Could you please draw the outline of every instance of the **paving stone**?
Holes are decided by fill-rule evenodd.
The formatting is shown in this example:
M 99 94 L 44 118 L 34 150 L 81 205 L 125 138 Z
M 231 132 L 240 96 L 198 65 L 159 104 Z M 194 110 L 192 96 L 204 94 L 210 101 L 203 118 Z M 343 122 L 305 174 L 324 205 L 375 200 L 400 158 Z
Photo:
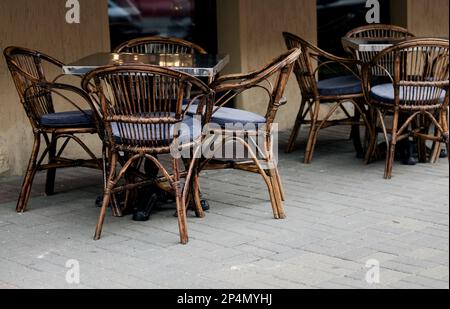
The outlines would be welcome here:
M 33 186 L 28 211 L 21 215 L 14 211 L 22 179 L 18 177 L 0 178 L 0 288 L 56 288 L 71 289 L 94 288 L 220 288 L 301 289 L 305 288 L 406 289 L 449 288 L 449 169 L 447 160 L 441 160 L 436 164 L 420 164 L 406 167 L 396 161 L 393 180 L 388 181 L 382 178 L 384 165 L 382 161 L 367 165 L 355 158 L 352 142 L 348 140 L 349 128 L 332 128 L 320 134 L 313 164 L 302 164 L 304 142 L 291 154 L 280 153 L 279 167 L 286 193 L 285 209 L 287 214 L 286 220 L 274 220 L 266 186 L 259 175 L 230 170 L 204 172 L 201 177 L 202 195 L 209 201 L 211 208 L 203 219 L 196 218 L 191 211 L 188 215 L 189 245 L 179 245 L 177 220 L 173 216 L 175 204 L 165 205 L 153 214 L 148 222 L 133 222 L 130 217 L 113 218 L 108 210 L 101 241 L 91 240 L 99 212 L 93 203 L 102 190 L 101 172 L 80 168 L 57 171 L 56 195 L 44 197 L 45 173 L 38 173 Z M 65 281 L 66 262 L 71 259 L 79 261 L 81 269 L 81 284 L 70 285 Z M 366 262 L 371 259 L 380 261 L 381 283 L 371 285 L 366 282 Z M 280 139 L 283 148 L 290 132 L 281 132 Z M 304 141 L 307 130 L 303 130 L 300 138 Z

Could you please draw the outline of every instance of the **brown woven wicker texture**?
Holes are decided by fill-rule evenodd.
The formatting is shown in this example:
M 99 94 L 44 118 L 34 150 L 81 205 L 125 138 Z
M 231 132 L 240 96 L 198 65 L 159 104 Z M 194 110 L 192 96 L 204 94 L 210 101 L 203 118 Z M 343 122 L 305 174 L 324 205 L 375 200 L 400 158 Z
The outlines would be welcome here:
M 435 145 L 431 161 L 437 160 L 438 150 L 440 143 L 444 143 L 448 146 L 448 117 L 447 113 L 449 80 L 449 40 L 437 39 L 412 39 L 389 48 L 378 54 L 363 71 L 364 88 L 367 100 L 373 110 L 373 118 L 377 121 L 372 125 L 376 127 L 380 126 L 386 141 L 389 145 L 386 161 L 385 178 L 391 178 L 392 174 L 396 144 L 401 140 L 412 136 L 420 140 L 422 157 L 421 162 L 426 160 L 424 140 L 433 140 Z M 371 97 L 370 91 L 374 73 L 371 69 L 375 67 L 381 69 L 389 76 L 392 84 L 394 96 L 393 103 Z M 370 150 L 367 155 L 372 156 L 375 150 L 377 134 L 373 134 L 371 141 Z M 393 115 L 392 127 L 388 128 L 386 124 L 387 115 Z M 429 134 L 430 125 L 434 125 L 435 129 L 434 134 Z M 389 61 L 393 61 L 393 65 L 385 65 Z M 389 72 L 392 66 L 394 72 Z M 387 135 L 391 135 L 390 142 Z
M 341 58 L 328 53 L 311 44 L 303 39 L 293 34 L 285 32 L 283 35 L 288 49 L 295 47 L 300 48 L 302 52 L 295 65 L 294 71 L 301 93 L 301 103 L 297 118 L 286 149 L 288 153 L 294 151 L 295 143 L 302 125 L 306 124 L 310 124 L 310 131 L 308 137 L 304 160 L 305 163 L 312 163 L 313 156 L 318 134 L 321 129 L 337 125 L 352 125 L 352 135 L 357 153 L 363 153 L 363 148 L 360 140 L 359 129 L 360 126 L 368 123 L 366 116 L 366 110 L 362 92 L 351 94 L 331 96 L 322 96 L 319 92 L 317 82 L 317 76 L 320 69 L 328 68 L 331 64 L 337 65 L 348 75 L 358 76 L 354 69 L 357 64 L 361 65 L 361 63 L 353 59 Z M 328 112 L 323 119 L 319 119 L 320 110 L 323 103 L 328 103 L 332 104 Z M 340 108 L 346 116 L 346 119 L 334 120 L 330 120 L 333 115 Z M 347 102 L 352 103 L 355 108 L 355 112 L 353 116 L 343 104 Z M 362 116 L 363 122 L 360 121 Z
M 201 47 L 195 44 L 182 39 L 174 38 L 170 38 L 156 36 L 148 37 L 135 39 L 125 42 L 118 46 L 113 52 L 120 53 L 135 53 L 148 54 L 155 53 L 162 54 L 160 53 L 175 54 L 206 54 L 206 51 Z
M 20 99 L 29 118 L 34 134 L 34 142 L 30 159 L 23 183 L 16 210 L 22 213 L 26 208 L 34 177 L 37 171 L 47 170 L 47 178 L 45 191 L 47 195 L 53 195 L 56 169 L 60 168 L 81 166 L 102 169 L 101 161 L 97 159 L 93 153 L 76 134 L 97 134 L 98 130 L 94 120 L 90 126 L 76 127 L 60 127 L 42 126 L 41 117 L 55 112 L 54 101 L 63 102 L 73 110 L 78 110 L 81 114 L 86 113 L 81 107 L 80 103 L 95 111 L 95 108 L 86 93 L 80 89 L 69 85 L 56 83 L 62 75 L 59 75 L 52 79 L 46 74 L 45 68 L 54 69 L 61 73 L 63 64 L 59 61 L 38 51 L 17 47 L 8 47 L 3 51 Z M 74 141 L 81 146 L 90 157 L 90 160 L 75 160 L 62 157 L 63 153 L 70 141 Z M 45 143 L 45 148 L 39 157 L 42 139 Z M 57 143 L 62 139 L 62 143 L 59 149 Z M 45 158 L 48 158 L 48 163 L 44 163 Z M 98 116 L 94 113 L 94 119 Z M 72 97 L 76 97 L 76 102 Z
M 375 38 L 379 39 L 400 38 L 412 38 L 416 36 L 408 31 L 409 30 L 399 26 L 382 24 L 373 24 L 371 25 L 367 25 L 353 29 L 346 34 L 345 37 L 350 38 Z M 344 49 L 353 57 L 365 63 L 369 63 L 379 52 L 370 52 L 368 51 L 364 52 L 355 50 L 348 46 L 344 45 Z M 386 72 L 382 71 L 375 67 L 373 72 L 380 76 L 387 76 Z M 389 58 L 385 65 L 393 63 Z M 389 72 L 392 72 L 392 68 L 390 68 Z
M 346 37 L 353 38 L 399 38 L 414 37 L 414 35 L 404 28 L 399 26 L 382 24 L 373 24 L 371 25 L 367 25 L 356 28 L 350 31 L 346 35 Z
M 102 67 L 87 74 L 83 80 L 83 88 L 100 98 L 102 119 L 106 132 L 106 142 L 109 153 L 109 168 L 107 185 L 105 189 L 102 206 L 94 239 L 100 239 L 104 218 L 113 193 L 126 190 L 128 195 L 135 189 L 143 186 L 168 183 L 168 187 L 163 187 L 176 197 L 177 211 L 181 243 L 185 244 L 188 240 L 185 200 L 191 187 L 191 177 L 198 181 L 198 177 L 192 177 L 197 171 L 193 168 L 196 163 L 195 155 L 186 166 L 186 172 L 182 173 L 180 166 L 184 159 L 171 155 L 172 173 L 159 160 L 157 155 L 164 154 L 170 154 L 174 144 L 178 148 L 192 148 L 193 153 L 199 150 L 201 143 L 201 136 L 180 145 L 179 141 L 180 127 L 185 115 L 186 111 L 194 101 L 199 103 L 199 111 L 205 107 L 209 110 L 213 93 L 209 87 L 196 78 L 189 75 L 161 67 L 146 65 L 124 65 Z M 163 176 L 156 180 L 152 177 L 139 172 L 139 166 L 146 160 L 152 162 L 159 170 Z M 199 199 L 196 204 L 196 211 L 199 216 L 203 215 Z M 126 185 L 119 185 L 119 181 L 125 177 Z M 179 183 L 182 176 L 186 178 L 183 186 Z M 115 170 L 122 159 L 120 172 Z M 192 92 L 197 93 L 194 98 L 189 97 Z M 183 102 L 188 103 L 183 110 Z M 120 156 L 119 152 L 124 152 L 125 156 Z M 129 176 L 134 173 L 133 177 Z

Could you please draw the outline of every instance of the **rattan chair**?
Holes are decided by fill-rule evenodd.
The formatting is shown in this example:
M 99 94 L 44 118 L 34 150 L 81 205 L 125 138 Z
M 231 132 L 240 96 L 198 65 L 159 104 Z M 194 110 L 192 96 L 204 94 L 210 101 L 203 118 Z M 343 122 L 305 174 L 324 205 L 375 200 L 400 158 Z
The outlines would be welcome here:
M 345 36 L 347 38 L 366 38 L 387 39 L 391 38 L 404 39 L 408 39 L 413 38 L 416 36 L 409 32 L 408 29 L 399 26 L 382 24 L 370 24 L 372 25 L 367 25 L 356 28 L 348 32 Z M 368 63 L 380 52 L 366 51 L 361 51 L 355 50 L 349 46 L 344 44 L 344 48 L 346 52 L 356 59 L 364 63 Z M 374 72 L 379 76 L 386 76 L 385 72 L 374 67 Z
M 363 75 L 365 95 L 368 103 L 374 111 L 375 115 L 373 127 L 380 128 L 385 138 L 388 147 L 384 177 L 390 179 L 392 175 L 396 144 L 405 138 L 414 137 L 421 141 L 431 140 L 437 143 L 445 143 L 448 151 L 449 144 L 447 111 L 448 105 L 449 69 L 449 40 L 435 39 L 412 39 L 394 46 L 383 51 L 373 59 L 369 65 L 364 67 Z M 385 71 L 391 79 L 390 83 L 372 85 L 374 67 Z M 367 156 L 369 160 L 374 154 L 376 149 L 378 130 L 374 130 Z M 386 67 L 387 59 L 392 59 L 394 64 L 392 76 Z M 385 119 L 393 114 L 392 127 L 388 128 Z M 435 124 L 436 134 L 429 134 L 429 123 Z M 400 117 L 405 118 L 400 122 Z M 420 143 L 424 148 L 424 143 Z
M 54 69 L 61 73 L 63 64 L 59 61 L 38 51 L 17 47 L 9 47 L 4 50 L 4 54 L 21 102 L 30 121 L 34 136 L 34 142 L 31 155 L 22 186 L 16 209 L 19 213 L 25 211 L 27 206 L 34 177 L 37 171 L 47 170 L 47 177 L 45 191 L 46 195 L 52 195 L 54 191 L 56 168 L 79 167 L 77 166 L 103 169 L 101 162 L 77 135 L 82 134 L 97 134 L 99 131 L 97 126 L 98 118 L 95 107 L 85 92 L 78 88 L 64 84 L 56 83 L 63 75 L 59 75 L 51 80 L 46 73 L 46 69 Z M 76 141 L 89 156 L 90 160 L 75 160 L 62 157 L 64 151 L 70 141 Z M 59 106 L 63 104 L 66 108 L 70 107 L 70 111 L 56 112 L 54 104 L 55 100 Z M 39 158 L 42 138 L 44 139 L 46 146 Z M 58 150 L 57 144 L 59 140 L 64 140 Z M 43 163 L 48 156 L 48 164 Z
M 294 149 L 295 143 L 302 125 L 306 124 L 310 124 L 310 129 L 305 152 L 304 162 L 308 164 L 312 162 L 314 150 L 316 144 L 318 133 L 322 129 L 337 125 L 352 125 L 352 135 L 357 152 L 361 156 L 364 151 L 360 138 L 359 130 L 360 126 L 365 124 L 370 131 L 369 123 L 366 116 L 367 113 L 364 100 L 361 80 L 355 71 L 355 67 L 359 62 L 355 60 L 338 57 L 330 54 L 316 47 L 299 37 L 293 34 L 285 32 L 283 35 L 288 49 L 295 47 L 301 48 L 302 52 L 295 65 L 294 70 L 301 93 L 301 103 L 297 118 L 285 152 L 291 153 Z M 330 65 L 337 65 L 343 70 L 347 72 L 347 75 L 329 78 L 318 81 L 317 77 L 319 70 L 330 68 Z M 346 119 L 329 120 L 339 108 L 346 114 Z M 321 108 L 325 102 L 332 104 L 323 119 L 319 119 Z M 347 102 L 352 103 L 355 108 L 354 116 L 349 112 L 343 104 Z M 310 119 L 306 119 L 309 114 Z M 360 121 L 362 116 L 363 122 Z
M 109 66 L 96 69 L 85 76 L 82 83 L 84 89 L 100 99 L 103 124 L 105 128 L 105 142 L 110 154 L 107 186 L 105 188 L 102 206 L 95 234 L 95 240 L 100 238 L 107 207 L 111 199 L 111 194 L 145 186 L 166 183 L 170 191 L 176 198 L 177 213 L 181 243 L 185 244 L 188 240 L 185 200 L 191 187 L 191 180 L 196 171 L 193 167 L 196 163 L 197 154 L 200 149 L 202 134 L 201 122 L 198 118 L 185 116 L 187 110 L 195 100 L 201 110 L 211 106 L 213 91 L 197 78 L 165 68 L 147 65 L 124 65 L 120 66 Z M 163 176 L 160 177 L 149 176 L 139 172 L 138 166 L 143 159 L 153 162 Z M 170 155 L 172 174 L 156 156 L 165 154 Z M 134 183 L 127 183 L 123 185 L 118 182 L 131 172 L 138 176 Z M 185 171 L 180 170 L 180 162 L 190 161 Z M 117 172 L 119 156 L 127 158 Z M 194 97 L 186 98 L 187 94 L 195 91 L 199 94 Z M 181 156 L 182 151 L 189 151 L 189 157 Z M 183 176 L 185 180 L 184 185 L 179 182 Z
M 179 54 L 206 54 L 207 52 L 201 47 L 195 44 L 182 39 L 175 38 L 171 38 L 156 36 L 147 37 L 134 39 L 123 43 L 116 48 L 115 48 L 114 52 L 119 53 L 134 53 L 149 54 L 156 53 Z
M 275 219 L 285 219 L 285 213 L 283 208 L 284 194 L 274 152 L 274 133 L 275 119 L 278 109 L 286 103 L 283 94 L 294 64 L 300 53 L 300 49 L 294 49 L 274 59 L 271 63 L 256 71 L 246 74 L 236 74 L 224 76 L 216 79 L 212 86 L 217 96 L 214 106 L 210 113 L 204 113 L 205 121 L 208 125 L 208 134 L 203 143 L 205 149 L 214 149 L 198 163 L 199 172 L 204 170 L 235 169 L 260 174 L 267 185 L 273 212 Z M 243 93 L 253 89 L 260 89 L 267 98 L 267 102 L 261 102 L 267 110 L 265 116 L 234 108 L 224 107 L 227 103 Z M 192 114 L 198 111 L 199 107 L 193 106 L 188 110 Z

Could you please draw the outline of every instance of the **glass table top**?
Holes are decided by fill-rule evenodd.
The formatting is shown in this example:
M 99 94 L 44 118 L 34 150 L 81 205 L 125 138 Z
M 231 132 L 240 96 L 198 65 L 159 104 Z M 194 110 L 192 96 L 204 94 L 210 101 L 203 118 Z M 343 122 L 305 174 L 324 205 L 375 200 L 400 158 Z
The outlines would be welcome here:
M 199 77 L 213 77 L 221 71 L 229 61 L 229 55 L 198 54 L 194 55 L 188 54 L 142 54 L 120 53 L 96 53 L 76 61 L 62 67 L 65 74 L 78 75 L 83 75 L 92 70 L 102 66 L 111 65 L 121 65 L 128 64 L 132 65 L 143 64 L 150 64 L 165 67 Z
M 342 38 L 343 45 L 362 52 L 374 52 L 381 51 L 396 44 L 400 43 L 407 40 L 406 38 L 346 38 Z
M 379 52 L 396 44 L 412 39 L 420 39 L 420 37 L 410 38 L 348 38 L 344 37 L 342 40 L 342 44 L 355 50 L 362 52 Z M 449 38 L 440 37 L 439 39 L 447 39 Z M 421 39 L 426 39 L 425 37 Z

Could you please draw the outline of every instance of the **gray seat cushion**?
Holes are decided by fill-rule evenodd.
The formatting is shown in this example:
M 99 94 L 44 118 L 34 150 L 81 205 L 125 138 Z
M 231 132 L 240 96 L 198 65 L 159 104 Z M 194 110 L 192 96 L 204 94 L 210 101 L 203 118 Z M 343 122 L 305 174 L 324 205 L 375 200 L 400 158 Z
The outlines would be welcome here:
M 42 126 L 46 127 L 57 128 L 84 127 L 92 127 L 94 124 L 93 110 L 85 110 L 84 113 L 78 110 L 74 111 L 71 111 L 54 113 L 43 115 L 40 120 Z
M 174 124 L 170 125 L 169 136 L 167 136 L 166 130 L 159 132 L 160 125 L 152 124 L 127 124 L 123 128 L 131 128 L 135 131 L 144 132 L 139 134 L 141 135 L 140 141 L 157 141 L 163 143 L 173 139 L 174 133 L 178 126 Z M 201 137 L 202 131 L 201 120 L 189 116 L 185 116 L 182 122 L 179 126 L 180 132 L 179 140 L 182 145 L 196 140 Z M 117 143 L 128 143 L 132 135 L 125 129 L 121 132 L 121 125 L 114 122 L 111 125 L 113 135 Z M 155 114 L 147 114 L 146 117 L 154 117 Z M 172 118 L 175 114 L 171 113 Z
M 323 96 L 334 96 L 341 95 L 358 94 L 363 92 L 362 87 L 361 80 L 356 77 L 357 76 L 351 75 L 343 76 L 332 78 L 327 79 L 319 81 L 317 85 L 318 86 L 319 94 Z
M 227 125 L 231 126 L 252 124 L 259 125 L 266 123 L 266 119 L 262 116 L 255 113 L 235 108 L 221 107 L 212 115 L 211 123 L 217 124 L 224 128 Z M 198 107 L 197 105 L 192 105 L 188 110 L 188 114 L 192 115 L 196 114 Z
M 406 93 L 402 86 L 400 89 L 400 101 L 404 101 L 405 99 L 411 102 L 418 101 L 422 101 L 426 99 L 430 101 L 439 96 L 441 101 L 443 101 L 445 97 L 445 91 L 442 90 L 436 87 L 423 87 L 420 90 L 419 87 L 410 87 Z M 371 95 L 372 99 L 380 102 L 394 104 L 395 99 L 394 88 L 392 83 L 386 83 L 388 84 L 383 84 L 372 87 L 371 91 Z

